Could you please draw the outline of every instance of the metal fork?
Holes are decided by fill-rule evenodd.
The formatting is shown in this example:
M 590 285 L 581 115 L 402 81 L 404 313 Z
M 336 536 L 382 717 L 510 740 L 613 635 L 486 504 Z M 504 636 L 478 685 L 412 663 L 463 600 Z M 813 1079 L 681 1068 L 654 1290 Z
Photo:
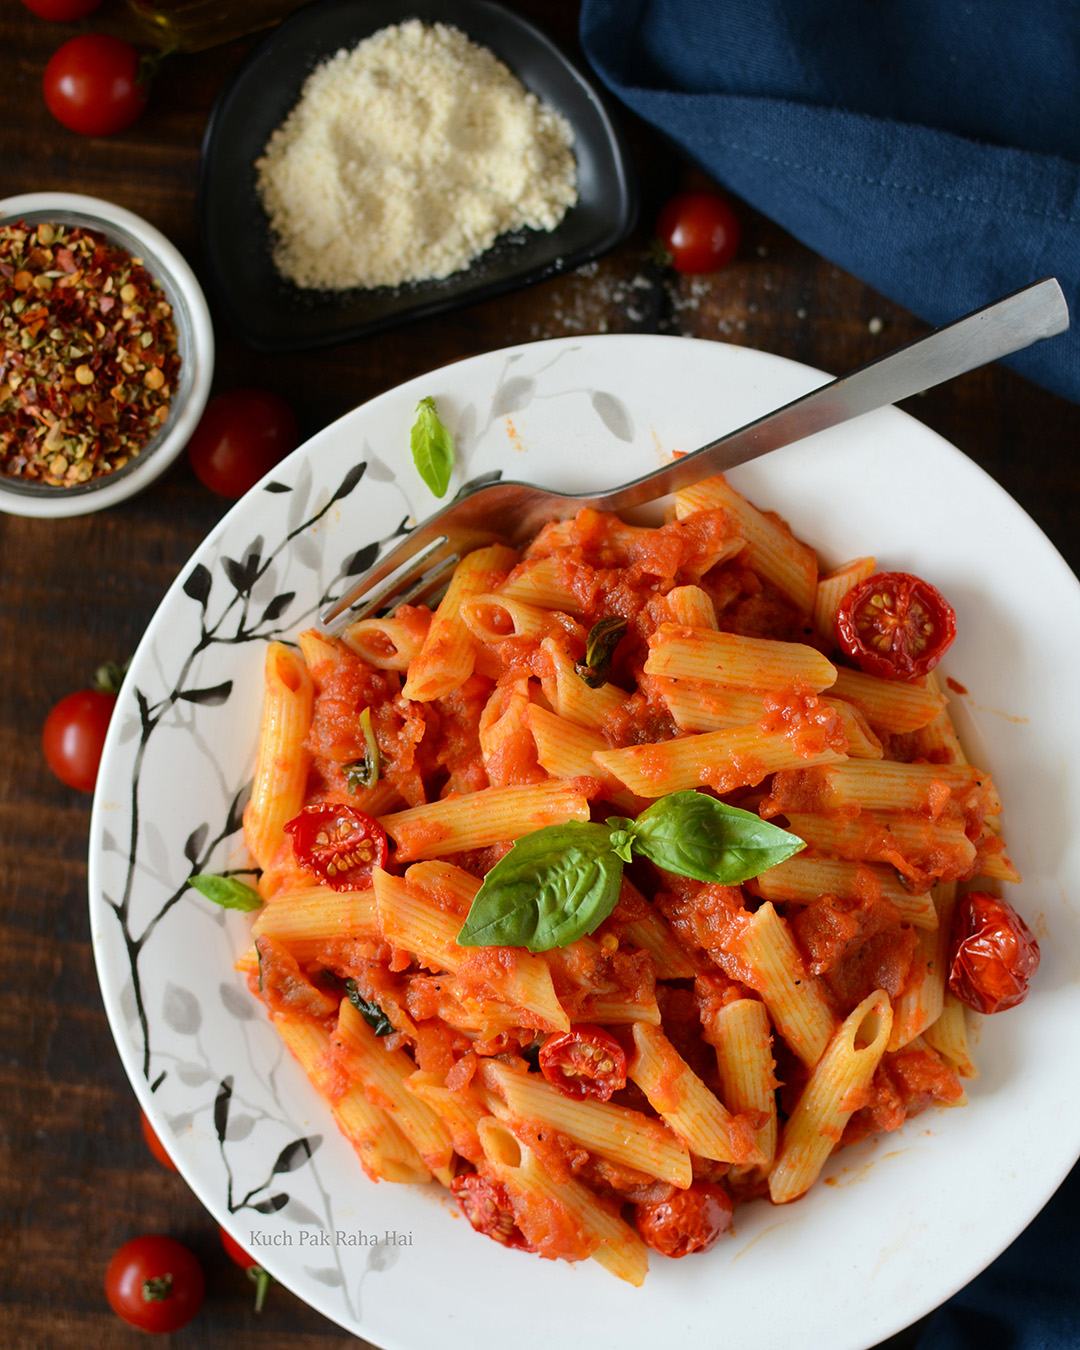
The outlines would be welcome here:
M 434 594 L 458 560 L 473 549 L 498 541 L 516 545 L 534 536 L 545 522 L 570 518 L 585 506 L 612 513 L 636 507 L 818 432 L 923 391 L 1068 329 L 1069 313 L 1061 288 L 1055 278 L 1045 278 L 904 346 L 775 410 L 665 466 L 604 494 L 561 494 L 513 480 L 464 487 L 453 501 L 413 529 L 403 541 L 383 556 L 323 617 L 324 626 L 353 609 L 350 620 Z

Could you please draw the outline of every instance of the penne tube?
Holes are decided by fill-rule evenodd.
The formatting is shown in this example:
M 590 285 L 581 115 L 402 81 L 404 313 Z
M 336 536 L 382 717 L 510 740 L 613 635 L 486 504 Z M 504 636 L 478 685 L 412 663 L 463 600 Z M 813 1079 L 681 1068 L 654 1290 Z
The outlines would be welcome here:
M 417 1150 L 385 1111 L 369 1102 L 358 1082 L 349 1080 L 342 1091 L 334 1071 L 330 1035 L 322 1026 L 298 1015 L 279 1014 L 274 1019 L 276 1028 L 316 1088 L 329 1098 L 332 1112 L 339 1127 L 352 1144 L 365 1171 L 372 1179 L 421 1184 L 431 1180 L 431 1174 Z
M 889 813 L 861 811 L 854 815 L 819 815 L 796 812 L 784 813 L 789 829 L 803 839 L 817 853 L 833 855 L 846 860 L 888 863 L 910 877 L 918 872 L 950 880 L 970 875 L 975 865 L 976 847 L 967 836 L 963 818 L 950 816 L 933 820 L 915 813 Z
M 462 620 L 478 642 L 491 645 L 510 638 L 541 640 L 550 633 L 575 635 L 583 642 L 586 634 L 583 627 L 567 615 L 517 599 L 504 593 L 487 593 L 468 598 L 462 603 L 461 612 Z
M 679 738 L 669 741 L 594 752 L 593 761 L 615 776 L 635 795 L 645 798 L 659 798 L 676 791 L 708 786 L 720 793 L 760 784 L 769 774 L 798 766 L 831 764 L 844 757 L 832 749 L 805 755 L 784 731 L 763 731 L 756 722 L 747 726 Z
M 674 493 L 676 512 L 679 519 L 701 511 L 722 509 L 730 516 L 732 531 L 745 539 L 745 554 L 750 565 L 791 598 L 803 614 L 811 614 L 815 603 L 818 571 L 816 554 L 810 547 L 795 537 L 785 523 L 760 511 L 732 488 L 723 475 L 718 475 Z
M 284 825 L 301 811 L 304 801 L 310 756 L 304 744 L 311 726 L 314 690 L 311 678 L 301 656 L 280 642 L 269 643 L 265 664 L 265 689 L 262 719 L 252 794 L 244 813 L 245 842 L 261 869 L 269 868 L 285 842 Z
M 978 1078 L 979 1071 L 971 1055 L 969 1037 L 967 1007 L 946 987 L 941 1014 L 923 1033 L 924 1041 L 946 1060 L 961 1078 Z
M 812 615 L 815 628 L 822 639 L 832 647 L 836 646 L 836 621 L 841 601 L 852 587 L 875 573 L 876 561 L 874 557 L 862 557 L 850 561 L 819 577 L 816 587 Z
M 804 1193 L 819 1175 L 831 1151 L 835 1148 L 852 1113 L 860 1107 L 889 1040 L 892 1022 L 892 1010 L 887 993 L 879 989 L 862 1001 L 839 1027 L 811 1075 L 783 1130 L 776 1159 L 769 1175 L 769 1192 L 774 1204 L 786 1203 Z
M 489 592 L 517 562 L 517 553 L 503 545 L 493 545 L 466 554 L 455 569 L 446 593 L 433 616 L 421 650 L 410 663 L 402 694 L 406 698 L 426 703 L 446 696 L 462 686 L 473 672 L 476 650 L 475 640 L 465 625 L 461 615 L 461 605 L 468 597 Z
M 548 825 L 589 819 L 589 799 L 581 792 L 582 779 L 552 780 L 531 785 L 498 787 L 455 796 L 380 817 L 379 822 L 396 845 L 395 862 L 429 859 L 508 842 Z
M 545 1171 L 537 1159 L 504 1123 L 488 1117 L 479 1122 L 478 1132 L 487 1167 L 509 1194 L 519 1226 L 529 1241 L 541 1249 L 553 1223 L 567 1225 L 584 1239 L 594 1259 L 612 1274 L 638 1287 L 643 1283 L 648 1263 L 646 1246 L 634 1229 L 623 1221 L 615 1204 L 598 1197 L 573 1178 L 555 1182 Z
M 601 728 L 610 716 L 626 703 L 628 694 L 609 682 L 593 689 L 577 674 L 574 663 L 561 640 L 549 636 L 540 644 L 551 665 L 552 677 L 543 679 L 544 691 L 555 713 L 569 722 L 585 727 Z
M 922 1035 L 940 1016 L 943 1009 L 949 947 L 956 893 L 956 882 L 946 882 L 934 888 L 933 897 L 938 916 L 938 925 L 935 931 L 919 930 L 919 941 L 905 987 L 893 1004 L 893 1024 L 887 1048 L 890 1052 L 896 1051 Z
M 538 763 L 552 777 L 565 779 L 593 775 L 603 784 L 605 798 L 628 814 L 636 816 L 642 807 L 640 800 L 626 789 L 613 774 L 601 768 L 594 760 L 594 752 L 606 750 L 609 744 L 600 732 L 589 726 L 579 725 L 536 704 L 530 704 L 527 711 L 527 722 L 535 743 Z
M 628 1067 L 628 1075 L 646 1095 L 650 1104 L 688 1149 L 701 1157 L 723 1162 L 762 1163 L 764 1159 L 755 1140 L 753 1128 L 747 1124 L 745 1118 L 733 1116 L 683 1060 L 659 1027 L 637 1022 L 632 1029 L 635 1052 Z
M 349 625 L 341 634 L 341 640 L 348 648 L 368 664 L 376 668 L 406 671 L 422 649 L 427 629 L 427 623 L 419 624 L 396 617 L 362 619 Z
M 336 1029 L 331 1039 L 337 1053 L 337 1060 L 352 1081 L 359 1082 L 369 1102 L 386 1112 L 404 1136 L 411 1141 L 428 1169 L 446 1187 L 453 1180 L 453 1147 L 450 1133 L 441 1118 L 424 1101 L 407 1090 L 407 1080 L 416 1070 L 416 1064 L 403 1050 L 389 1050 L 346 997 L 340 1004 Z
M 772 1162 L 776 1149 L 778 1125 L 775 1090 L 778 1086 L 772 1050 L 772 1032 L 766 1005 L 758 999 L 742 998 L 716 1008 L 703 1023 L 704 1039 L 714 1047 L 723 1098 L 730 1110 L 736 1113 L 760 1113 L 766 1120 L 755 1132 L 756 1145 L 766 1165 Z
M 927 678 L 908 681 L 890 680 L 844 667 L 838 667 L 836 680 L 830 692 L 857 707 L 872 727 L 889 733 L 915 732 L 933 722 L 944 711 L 946 700 Z
M 812 856 L 801 853 L 765 871 L 748 884 L 748 888 L 763 898 L 774 902 L 810 903 L 827 894 L 843 898 L 884 898 L 896 906 L 902 919 L 922 929 L 937 930 L 938 917 L 930 892 L 911 893 L 890 867 Z
M 752 985 L 764 1002 L 774 1023 L 790 1048 L 806 1066 L 811 1067 L 820 1059 L 836 1027 L 836 1020 L 819 981 L 807 972 L 797 946 L 785 922 L 769 902 L 760 906 L 728 944 L 731 952 L 745 962 L 753 978 Z
M 259 911 L 251 931 L 253 937 L 264 935 L 291 946 L 296 942 L 317 942 L 359 939 L 377 940 L 381 937 L 374 890 L 370 888 L 362 891 L 335 891 L 328 886 L 311 886 L 288 891 L 272 900 Z
M 716 684 L 735 689 L 818 692 L 833 685 L 837 675 L 836 667 L 814 648 L 802 644 L 750 637 L 703 628 L 692 628 L 675 624 L 661 624 L 649 638 L 649 655 L 644 666 L 645 674 Z
M 560 1132 L 583 1147 L 624 1166 L 685 1189 L 692 1183 L 690 1154 L 666 1126 L 636 1111 L 610 1103 L 568 1097 L 535 1073 L 522 1073 L 494 1060 L 486 1060 L 482 1070 L 483 1082 L 500 1096 L 516 1116 L 538 1122 Z
M 671 621 L 677 625 L 713 629 L 717 628 L 716 610 L 712 599 L 707 592 L 697 586 L 689 585 L 674 588 L 665 595 L 666 604 L 671 617 Z
M 857 808 L 892 812 L 922 811 L 934 818 L 982 793 L 988 814 L 1001 809 L 990 777 L 971 766 L 861 760 L 806 768 L 783 774 L 774 782 L 770 796 L 770 808 L 775 811 L 843 811 Z

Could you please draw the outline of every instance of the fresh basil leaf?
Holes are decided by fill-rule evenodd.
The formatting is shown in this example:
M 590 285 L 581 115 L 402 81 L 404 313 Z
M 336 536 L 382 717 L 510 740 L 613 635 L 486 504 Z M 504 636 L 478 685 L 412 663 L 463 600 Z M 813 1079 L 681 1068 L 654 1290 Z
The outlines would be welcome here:
M 364 733 L 366 754 L 364 758 L 343 764 L 343 770 L 350 793 L 355 795 L 360 789 L 373 787 L 378 781 L 381 775 L 381 755 L 372 724 L 370 708 L 366 706 L 360 714 L 360 724 Z
M 534 952 L 564 946 L 593 931 L 613 910 L 620 892 L 623 861 L 610 847 L 609 831 L 605 826 L 584 822 L 546 827 L 524 837 L 488 872 L 457 938 L 458 946 L 518 945 Z
M 693 791 L 680 791 L 665 797 L 647 809 L 632 823 L 615 817 L 607 822 L 612 829 L 630 828 L 634 851 L 667 871 L 709 882 L 736 885 L 778 864 L 805 847 L 803 840 L 749 812 L 720 802 L 706 794 Z
M 627 619 L 616 616 L 609 616 L 595 623 L 587 635 L 584 659 L 575 663 L 575 671 L 590 689 L 600 687 L 608 681 L 615 650 L 628 629 Z
M 422 479 L 436 497 L 444 497 L 449 485 L 455 460 L 455 448 L 453 438 L 439 418 L 434 400 L 430 397 L 422 398 L 417 406 L 417 419 L 411 431 L 411 448 L 414 464 Z
M 210 874 L 200 874 L 191 877 L 189 884 L 207 899 L 224 908 L 250 912 L 260 908 L 263 902 L 257 891 L 232 877 Z
M 345 991 L 350 1002 L 356 1008 L 378 1037 L 383 1037 L 393 1032 L 394 1028 L 389 1018 L 378 1004 L 367 1000 L 361 995 L 353 977 L 345 980 Z

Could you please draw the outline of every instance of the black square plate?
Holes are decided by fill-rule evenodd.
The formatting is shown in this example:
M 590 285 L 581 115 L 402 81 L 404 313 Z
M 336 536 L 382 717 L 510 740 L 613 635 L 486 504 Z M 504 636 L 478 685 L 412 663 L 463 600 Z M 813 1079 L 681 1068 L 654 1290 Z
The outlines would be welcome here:
M 618 246 L 631 232 L 637 216 L 637 184 L 623 139 L 598 90 L 543 33 L 519 16 L 487 0 L 340 0 L 321 0 L 297 12 L 255 47 L 218 98 L 205 133 L 200 171 L 198 217 L 204 259 L 212 291 L 228 323 L 251 348 L 268 353 L 301 350 L 343 342 L 524 286 L 573 268 Z M 305 79 L 319 63 L 386 26 L 411 18 L 458 27 L 474 42 L 490 48 L 533 94 L 562 114 L 573 127 L 579 198 L 553 232 L 526 230 L 504 236 L 468 268 L 442 280 L 337 292 L 308 291 L 282 279 L 273 265 L 270 225 L 258 198 L 254 165 L 271 135 L 297 102 Z

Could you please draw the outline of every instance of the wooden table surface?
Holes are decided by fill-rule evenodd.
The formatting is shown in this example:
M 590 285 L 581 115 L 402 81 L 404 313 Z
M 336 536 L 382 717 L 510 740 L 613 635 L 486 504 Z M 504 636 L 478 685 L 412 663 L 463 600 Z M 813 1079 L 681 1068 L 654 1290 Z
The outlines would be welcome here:
M 208 1271 L 208 1294 L 201 1316 L 172 1339 L 177 1346 L 309 1350 L 359 1344 L 282 1289 L 274 1289 L 260 1318 L 253 1316 L 249 1284 L 219 1249 L 215 1226 L 182 1181 L 153 1162 L 142 1141 L 136 1105 L 108 1030 L 96 982 L 88 930 L 86 849 L 91 800 L 54 780 L 40 756 L 40 728 L 52 703 L 87 680 L 103 659 L 126 660 L 180 567 L 230 504 L 201 487 L 184 460 L 141 496 L 105 512 L 59 522 L 0 515 L 0 1260 L 0 1345 L 17 1349 L 135 1347 L 140 1337 L 113 1318 L 102 1293 L 102 1275 L 112 1250 L 139 1232 L 167 1231 L 194 1247 Z M 290 395 L 306 435 L 378 393 L 448 361 L 523 341 L 583 333 L 659 330 L 757 347 L 838 373 L 924 332 L 923 324 L 741 205 L 744 241 L 737 261 L 720 273 L 695 281 L 662 275 L 647 265 L 648 226 L 666 193 L 694 176 L 627 113 L 623 119 L 642 180 L 643 222 L 628 243 L 593 267 L 412 327 L 316 353 L 259 358 L 219 323 L 215 388 L 261 383 Z M 166 62 L 145 115 L 131 131 L 106 140 L 78 137 L 53 122 L 41 98 L 41 74 L 54 47 L 80 30 L 126 31 L 121 0 L 107 0 L 96 16 L 77 25 L 50 25 L 11 0 L 0 7 L 0 196 L 56 188 L 98 195 L 132 209 L 166 232 L 201 273 L 194 196 L 202 132 L 216 95 L 252 39 Z M 995 366 L 911 401 L 908 409 L 982 465 L 1037 521 L 1076 570 L 1080 562 L 1074 447 L 1080 442 L 1080 409 Z M 510 0 L 572 51 L 577 48 L 575 0 Z M 915 1343 L 910 1331 L 888 1343 L 895 1350 Z

